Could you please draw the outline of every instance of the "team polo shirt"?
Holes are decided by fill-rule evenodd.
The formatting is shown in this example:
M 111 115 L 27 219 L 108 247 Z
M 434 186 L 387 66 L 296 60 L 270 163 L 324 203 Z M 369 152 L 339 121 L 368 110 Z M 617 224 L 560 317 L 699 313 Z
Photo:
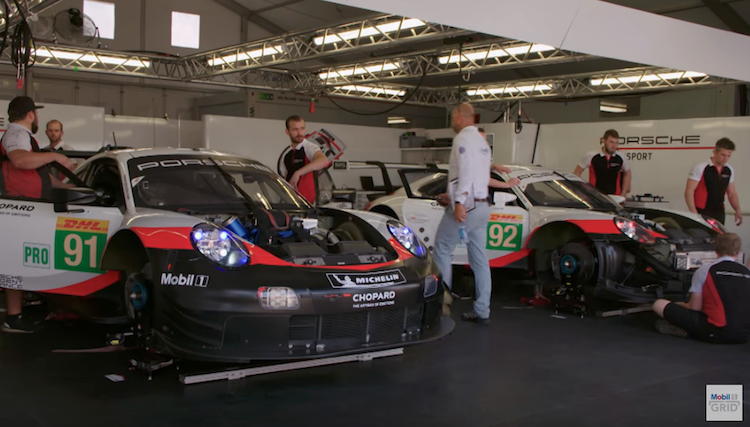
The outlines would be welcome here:
M 620 195 L 622 192 L 622 183 L 623 173 L 630 170 L 629 164 L 623 156 L 616 152 L 612 155 L 607 155 L 601 151 L 592 151 L 585 154 L 579 166 L 584 169 L 589 168 L 589 182 L 603 193 L 608 194 Z
M 713 212 L 723 212 L 725 195 L 728 185 L 734 181 L 734 172 L 732 167 L 728 163 L 723 167 L 718 167 L 710 160 L 699 164 L 694 167 L 690 173 L 689 179 L 699 182 L 694 193 L 695 208 Z
M 742 338 L 750 336 L 750 295 L 750 269 L 730 257 L 721 257 L 709 265 L 705 265 L 698 269 L 693 277 L 690 292 L 700 293 L 703 301 L 703 311 L 707 316 L 709 323 L 720 328 L 724 328 L 737 338 Z

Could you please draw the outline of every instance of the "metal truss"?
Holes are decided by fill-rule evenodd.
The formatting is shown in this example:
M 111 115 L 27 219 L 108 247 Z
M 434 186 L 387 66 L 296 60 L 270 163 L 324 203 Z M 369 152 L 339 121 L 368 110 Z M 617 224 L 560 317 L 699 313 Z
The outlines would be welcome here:
M 389 15 L 382 15 L 374 18 L 349 23 L 331 28 L 303 32 L 299 32 L 190 56 L 183 59 L 192 79 L 205 79 L 224 74 L 236 73 L 254 69 L 274 67 L 285 64 L 353 52 L 381 48 L 386 45 L 391 46 L 403 43 L 450 37 L 468 33 L 468 31 L 442 25 L 425 22 L 420 20 Z
M 330 96 L 343 96 L 401 102 L 413 92 L 407 103 L 419 105 L 454 105 L 461 102 L 483 103 L 522 99 L 547 98 L 573 98 L 633 92 L 633 93 L 664 90 L 687 89 L 706 86 L 732 84 L 736 81 L 698 73 L 652 67 L 644 67 L 633 69 L 566 76 L 533 80 L 522 80 L 470 86 L 460 88 L 422 88 L 416 89 L 410 86 L 377 84 L 336 86 L 327 89 Z
M 511 68 L 581 61 L 593 57 L 589 55 L 566 51 L 549 46 L 503 39 L 495 41 L 476 43 L 457 48 L 435 51 L 420 52 L 408 55 L 353 64 L 326 69 L 314 74 L 315 78 L 308 82 L 314 87 L 318 86 L 327 87 L 341 85 L 350 85 L 369 84 L 420 77 L 424 74 L 431 76 L 462 73 L 468 81 L 472 74 L 504 68 Z

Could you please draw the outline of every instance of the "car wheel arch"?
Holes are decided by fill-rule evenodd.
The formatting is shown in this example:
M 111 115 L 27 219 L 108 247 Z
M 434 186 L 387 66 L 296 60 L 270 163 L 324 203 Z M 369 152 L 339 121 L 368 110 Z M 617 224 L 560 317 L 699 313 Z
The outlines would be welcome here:
M 563 221 L 556 221 L 542 226 L 538 230 L 534 231 L 526 246 L 530 250 L 549 250 L 561 247 L 568 242 L 572 241 L 589 240 L 590 236 L 586 233 L 578 226 L 569 222 Z
M 101 262 L 101 269 L 104 270 L 129 272 L 140 271 L 149 261 L 148 253 L 140 238 L 132 230 L 119 230 L 109 241 L 105 249 Z

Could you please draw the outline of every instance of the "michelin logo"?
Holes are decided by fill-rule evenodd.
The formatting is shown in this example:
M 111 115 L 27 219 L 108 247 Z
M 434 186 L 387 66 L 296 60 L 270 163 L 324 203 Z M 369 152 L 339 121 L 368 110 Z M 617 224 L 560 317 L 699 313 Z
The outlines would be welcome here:
M 380 287 L 396 285 L 406 283 L 406 279 L 400 270 L 390 270 L 374 273 L 346 273 L 342 274 L 328 273 L 327 277 L 331 285 L 335 288 L 345 288 Z
M 171 273 L 162 273 L 160 281 L 161 285 L 184 286 L 207 287 L 209 280 L 209 276 L 205 275 L 197 275 L 193 274 L 183 275 L 184 274 L 174 275 Z

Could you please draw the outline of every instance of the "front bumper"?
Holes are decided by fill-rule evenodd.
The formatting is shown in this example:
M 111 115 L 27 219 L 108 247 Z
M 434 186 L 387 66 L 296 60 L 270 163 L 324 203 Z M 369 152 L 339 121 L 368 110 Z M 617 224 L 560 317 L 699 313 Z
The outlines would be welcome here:
M 436 340 L 450 334 L 456 325 L 450 319 L 442 316 L 443 289 L 438 286 L 434 293 L 425 291 L 425 278 L 434 274 L 439 276 L 433 262 L 414 259 L 392 265 L 382 270 L 402 272 L 403 280 L 397 284 L 379 287 L 341 287 L 327 274 L 337 270 L 279 266 L 252 266 L 240 271 L 223 271 L 190 253 L 175 255 L 163 254 L 163 261 L 157 260 L 154 265 L 169 266 L 172 280 L 161 280 L 165 272 L 156 268 L 153 273 L 155 346 L 158 350 L 171 356 L 184 359 L 234 363 L 244 363 L 257 360 L 307 359 L 393 348 Z M 299 305 L 294 309 L 269 309 L 261 304 L 258 289 L 271 286 L 292 287 L 299 298 Z M 175 277 L 184 277 L 185 286 L 173 285 Z M 349 271 L 354 279 L 362 271 Z

